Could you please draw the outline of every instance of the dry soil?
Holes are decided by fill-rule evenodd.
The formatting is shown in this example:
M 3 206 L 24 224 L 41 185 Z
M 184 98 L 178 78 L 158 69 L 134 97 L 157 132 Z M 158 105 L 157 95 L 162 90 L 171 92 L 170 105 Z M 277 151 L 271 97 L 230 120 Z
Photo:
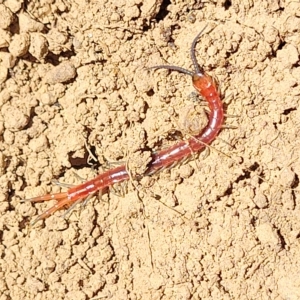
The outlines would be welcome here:
M 41 1 L 1 0 L 0 8 L 0 299 L 77 299 L 300 299 L 300 197 L 299 188 L 300 164 L 299 160 L 300 96 L 300 1 L 240 1 L 120 0 L 84 1 L 47 0 Z M 67 189 L 63 186 L 52 184 L 53 180 L 70 184 L 93 178 L 103 170 L 125 162 L 133 174 L 142 174 L 152 153 L 189 137 L 195 128 L 203 128 L 207 121 L 204 103 L 196 99 L 189 75 L 146 68 L 164 63 L 192 69 L 189 51 L 192 39 L 207 25 L 196 48 L 196 54 L 200 65 L 219 82 L 227 117 L 226 125 L 209 149 L 189 161 L 139 181 L 132 181 L 96 195 L 83 207 L 78 207 L 62 219 L 62 210 L 30 227 L 29 222 L 56 202 L 29 203 L 21 200 Z

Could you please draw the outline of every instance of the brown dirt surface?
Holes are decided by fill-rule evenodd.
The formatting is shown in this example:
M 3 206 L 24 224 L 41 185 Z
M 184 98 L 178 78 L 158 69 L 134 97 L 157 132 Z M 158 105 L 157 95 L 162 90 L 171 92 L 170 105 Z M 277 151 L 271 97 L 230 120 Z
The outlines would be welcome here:
M 35 299 L 232 299 L 300 299 L 300 221 L 299 164 L 300 100 L 300 1 L 224 1 L 133 0 L 73 1 L 54 0 L 34 1 L 1 0 L 0 8 L 0 300 Z M 93 178 L 105 169 L 125 162 L 134 175 L 143 174 L 152 154 L 190 136 L 208 123 L 203 102 L 196 101 L 190 78 L 184 74 L 146 68 L 166 63 L 192 70 L 189 51 L 192 40 L 207 25 L 196 48 L 199 64 L 219 81 L 227 116 L 226 126 L 208 149 L 189 161 L 140 180 L 118 185 L 91 198 L 84 207 L 77 207 L 62 219 L 63 210 L 30 227 L 28 223 L 56 202 L 33 203 L 20 200 L 66 190 L 62 185 L 53 185 L 53 180 L 70 184 Z

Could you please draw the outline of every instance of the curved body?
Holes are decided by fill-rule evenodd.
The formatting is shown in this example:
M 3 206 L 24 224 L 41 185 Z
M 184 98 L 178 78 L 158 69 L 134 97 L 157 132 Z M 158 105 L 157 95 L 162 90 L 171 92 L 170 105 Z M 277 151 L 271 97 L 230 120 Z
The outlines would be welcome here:
M 153 67 L 153 69 L 163 68 L 182 72 L 191 76 L 193 85 L 197 91 L 207 102 L 210 110 L 209 117 L 209 121 L 206 127 L 200 132 L 186 141 L 182 141 L 167 149 L 161 151 L 153 155 L 152 159 L 144 175 L 150 175 L 177 162 L 181 161 L 195 152 L 199 151 L 209 144 L 215 139 L 222 127 L 224 120 L 224 115 L 222 102 L 214 79 L 208 75 L 198 66 L 194 52 L 195 45 L 204 28 L 193 41 L 191 49 L 191 55 L 196 73 L 178 67 L 165 65 Z M 36 202 L 51 200 L 58 200 L 57 204 L 37 217 L 31 224 L 33 225 L 38 221 L 45 218 L 62 208 L 84 200 L 90 195 L 98 191 L 117 183 L 127 180 L 129 180 L 130 176 L 126 169 L 125 164 L 102 173 L 95 178 L 84 183 L 71 188 L 66 193 L 50 194 L 25 200 L 25 201 Z

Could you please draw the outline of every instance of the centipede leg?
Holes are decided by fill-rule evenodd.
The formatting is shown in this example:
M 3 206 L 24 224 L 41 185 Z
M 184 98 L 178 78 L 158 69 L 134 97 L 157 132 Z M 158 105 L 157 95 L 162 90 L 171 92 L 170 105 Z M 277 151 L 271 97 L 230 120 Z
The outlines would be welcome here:
M 52 207 L 47 210 L 41 214 L 34 220 L 30 223 L 30 227 L 31 226 L 35 225 L 38 221 L 42 220 L 48 217 L 65 206 L 70 204 L 70 200 L 67 198 L 64 199 L 60 201 Z

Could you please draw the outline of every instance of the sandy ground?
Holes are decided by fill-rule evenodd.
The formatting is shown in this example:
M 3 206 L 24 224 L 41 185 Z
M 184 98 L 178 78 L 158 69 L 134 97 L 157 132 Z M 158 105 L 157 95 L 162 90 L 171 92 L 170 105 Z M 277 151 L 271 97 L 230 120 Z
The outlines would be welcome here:
M 300 1 L 172 1 L 150 0 L 58 1 L 54 0 L 28 1 L 8 0 L 0 3 L 0 242 L 0 299 L 281 299 L 300 299 L 300 223 L 299 164 L 300 74 L 299 58 L 300 46 Z M 80 178 L 91 179 L 104 170 L 126 162 L 131 169 L 142 174 L 151 152 L 165 148 L 190 135 L 192 115 L 203 128 L 207 121 L 202 103 L 195 101 L 190 77 L 175 72 L 147 70 L 151 65 L 170 64 L 192 69 L 189 51 L 192 40 L 206 24 L 206 29 L 197 46 L 197 58 L 206 71 L 218 79 L 227 115 L 225 127 L 210 148 L 188 162 L 139 181 L 117 186 L 102 195 L 96 195 L 83 207 L 78 207 L 64 219 L 61 211 L 30 228 L 29 222 L 55 203 L 24 203 L 20 200 L 66 189 L 51 182 L 56 180 L 70 184 L 80 184 Z M 89 152 L 94 154 L 96 160 L 91 159 Z

